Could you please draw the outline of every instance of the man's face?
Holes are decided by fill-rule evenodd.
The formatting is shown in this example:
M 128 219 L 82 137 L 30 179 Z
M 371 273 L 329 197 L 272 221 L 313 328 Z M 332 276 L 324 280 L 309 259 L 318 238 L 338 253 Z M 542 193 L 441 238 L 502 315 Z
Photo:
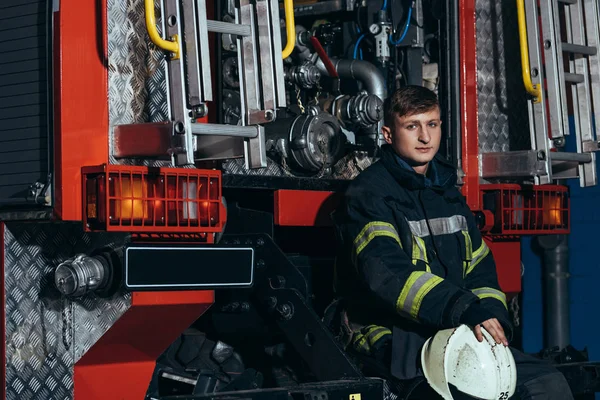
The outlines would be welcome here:
M 400 117 L 396 115 L 393 128 L 384 126 L 383 131 L 385 141 L 392 146 L 396 153 L 406 161 L 419 173 L 424 173 L 427 167 L 428 163 L 432 160 L 439 149 L 441 138 L 441 130 L 440 109 L 437 107 L 424 113 Z

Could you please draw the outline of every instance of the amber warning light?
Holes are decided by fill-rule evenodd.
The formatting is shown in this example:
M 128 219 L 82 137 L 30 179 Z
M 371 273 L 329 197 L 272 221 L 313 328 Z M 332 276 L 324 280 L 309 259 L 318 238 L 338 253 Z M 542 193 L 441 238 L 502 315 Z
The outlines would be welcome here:
M 570 230 L 570 209 L 569 194 L 567 186 L 553 185 L 532 186 L 528 187 L 512 184 L 503 184 L 493 185 L 481 185 L 484 209 L 491 211 L 494 216 L 494 227 L 491 233 L 510 234 L 525 234 L 529 235 L 542 234 L 568 234 Z
M 223 227 L 225 211 L 221 199 L 221 171 L 171 168 L 153 168 L 134 166 L 104 165 L 97 167 L 86 167 L 82 169 L 83 185 L 83 214 L 84 224 L 88 230 L 157 233 L 195 232 L 200 233 L 220 232 Z

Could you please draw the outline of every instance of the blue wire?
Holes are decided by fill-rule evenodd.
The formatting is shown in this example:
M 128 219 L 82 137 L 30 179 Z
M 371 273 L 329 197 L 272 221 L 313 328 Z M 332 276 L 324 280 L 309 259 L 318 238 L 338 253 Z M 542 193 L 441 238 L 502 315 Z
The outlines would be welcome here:
M 358 52 L 359 48 L 359 45 L 361 41 L 365 36 L 363 33 L 357 40 L 355 45 L 354 47 L 353 58 L 356 59 L 357 59 Z
M 398 41 L 394 42 L 392 38 L 392 34 L 389 35 L 389 39 L 391 44 L 395 46 L 396 46 L 401 43 L 404 39 L 407 33 L 409 28 L 412 15 L 412 12 L 413 8 L 411 7 L 408 12 L 408 13 L 404 30 L 401 36 Z
M 387 6 L 387 0 L 384 0 L 384 1 L 383 5 L 382 10 L 386 10 Z

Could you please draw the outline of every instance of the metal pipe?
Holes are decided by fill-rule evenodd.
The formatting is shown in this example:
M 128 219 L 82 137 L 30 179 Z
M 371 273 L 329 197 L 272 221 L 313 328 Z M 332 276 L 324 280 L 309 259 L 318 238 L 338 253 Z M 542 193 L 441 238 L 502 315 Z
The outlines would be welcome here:
M 545 298 L 545 331 L 546 347 L 553 347 L 558 346 L 560 350 L 570 344 L 570 308 L 568 281 L 570 276 L 569 271 L 569 260 L 568 235 L 546 235 L 538 237 L 538 242 L 544 251 L 543 256 L 543 262 Z
M 331 60 L 335 67 L 336 71 L 341 78 L 349 78 L 361 81 L 365 86 L 368 93 L 376 95 L 383 101 L 387 96 L 387 92 L 383 75 L 376 66 L 367 61 L 359 60 L 337 59 L 332 58 Z M 320 58 L 316 63 L 316 65 L 322 74 L 330 76 L 327 69 Z

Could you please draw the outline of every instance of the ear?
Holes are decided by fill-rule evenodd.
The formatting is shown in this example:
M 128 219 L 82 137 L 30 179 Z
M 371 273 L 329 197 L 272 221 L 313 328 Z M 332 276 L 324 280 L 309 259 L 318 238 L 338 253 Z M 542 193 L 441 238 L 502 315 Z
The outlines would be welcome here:
M 387 144 L 391 144 L 392 142 L 392 130 L 391 128 L 387 126 L 383 126 L 382 128 L 382 132 L 385 140 Z

